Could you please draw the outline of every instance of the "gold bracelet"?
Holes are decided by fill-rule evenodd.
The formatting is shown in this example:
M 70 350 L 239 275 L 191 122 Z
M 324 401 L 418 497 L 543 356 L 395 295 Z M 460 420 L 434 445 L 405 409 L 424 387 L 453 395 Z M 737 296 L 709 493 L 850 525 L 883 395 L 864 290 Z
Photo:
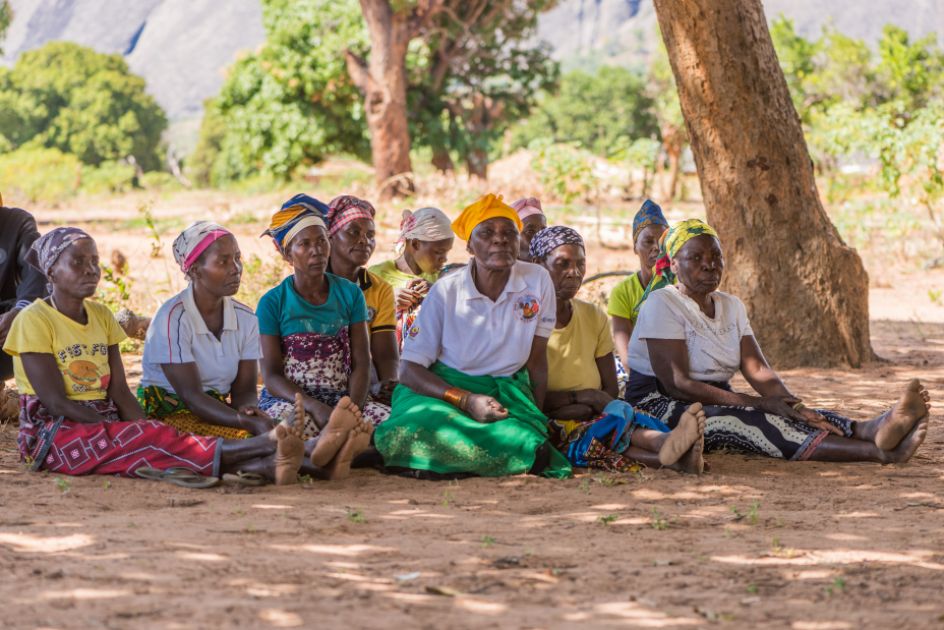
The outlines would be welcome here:
M 462 409 L 464 402 L 466 402 L 471 392 L 455 387 L 451 387 L 445 391 L 443 395 L 443 400 L 456 407 Z
M 798 402 L 793 405 L 792 404 L 792 409 L 797 412 L 799 412 L 807 407 L 802 402 Z

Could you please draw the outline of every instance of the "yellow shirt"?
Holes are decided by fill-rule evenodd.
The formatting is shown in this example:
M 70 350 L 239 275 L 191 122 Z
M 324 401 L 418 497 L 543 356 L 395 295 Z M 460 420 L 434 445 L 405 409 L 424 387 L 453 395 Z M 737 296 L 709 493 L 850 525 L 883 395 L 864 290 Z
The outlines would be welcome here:
M 398 290 L 404 288 L 413 280 L 422 278 L 431 284 L 438 279 L 439 273 L 414 275 L 405 273 L 398 268 L 395 260 L 389 260 L 372 266 L 368 270 L 390 284 L 393 289 Z
M 640 300 L 645 291 L 645 287 L 641 285 L 638 273 L 634 273 L 628 278 L 615 286 L 610 296 L 607 313 L 611 316 L 616 316 L 628 319 L 635 325 L 636 318 L 633 314 L 633 310 Z
M 396 327 L 395 306 L 393 289 L 390 284 L 373 273 L 365 269 L 361 269 L 358 274 L 358 284 L 364 295 L 368 313 L 368 325 L 371 334 L 384 331 L 394 331 Z
M 42 300 L 36 300 L 17 315 L 12 324 L 3 349 L 13 357 L 14 371 L 17 387 L 21 394 L 37 395 L 26 375 L 19 355 L 25 353 L 52 354 L 63 377 L 63 383 L 67 397 L 74 400 L 98 400 L 106 398 L 110 375 L 107 349 L 125 339 L 126 335 L 107 306 L 87 300 L 84 304 L 89 323 L 83 325 L 65 316 Z
M 569 323 L 563 328 L 555 328 L 548 340 L 548 391 L 574 391 L 586 389 L 601 390 L 602 384 L 596 360 L 614 352 L 614 347 L 606 314 L 594 305 L 574 298 L 573 303 L 573 315 Z

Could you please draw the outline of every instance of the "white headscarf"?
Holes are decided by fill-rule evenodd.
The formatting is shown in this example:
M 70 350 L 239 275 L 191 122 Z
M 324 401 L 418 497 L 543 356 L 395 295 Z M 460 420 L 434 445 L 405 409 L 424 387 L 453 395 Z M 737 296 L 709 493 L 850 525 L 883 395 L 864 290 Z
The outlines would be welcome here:
M 440 241 L 454 237 L 451 227 L 451 221 L 442 210 L 432 207 L 425 207 L 413 212 L 404 209 L 400 227 L 400 235 L 395 247 L 396 252 L 399 256 L 405 247 L 406 241 L 414 239 L 426 242 Z

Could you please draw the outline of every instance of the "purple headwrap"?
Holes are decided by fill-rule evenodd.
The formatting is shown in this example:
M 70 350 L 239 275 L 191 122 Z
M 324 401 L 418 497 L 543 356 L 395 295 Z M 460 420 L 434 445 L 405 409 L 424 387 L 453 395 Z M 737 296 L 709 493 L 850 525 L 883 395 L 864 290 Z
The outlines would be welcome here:
M 60 227 L 54 229 L 36 240 L 27 255 L 27 261 L 48 277 L 50 270 L 63 252 L 76 241 L 83 239 L 91 239 L 92 237 L 81 229 L 73 227 Z

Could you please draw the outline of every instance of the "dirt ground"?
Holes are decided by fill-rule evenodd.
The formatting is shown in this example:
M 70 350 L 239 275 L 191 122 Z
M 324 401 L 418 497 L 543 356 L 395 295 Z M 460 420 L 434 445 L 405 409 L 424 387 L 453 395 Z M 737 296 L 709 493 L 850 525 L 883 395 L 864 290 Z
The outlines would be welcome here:
M 563 482 L 527 477 L 422 483 L 359 469 L 348 481 L 250 489 L 229 486 L 192 492 L 161 483 L 101 477 L 75 478 L 26 472 L 17 461 L 13 424 L 0 429 L 0 628 L 410 627 L 433 628 L 707 627 L 712 625 L 830 630 L 864 627 L 944 628 L 944 431 L 936 414 L 925 444 L 907 465 L 788 463 L 734 454 L 710 454 L 711 473 L 698 478 L 661 470 L 619 475 L 585 472 Z M 859 370 L 793 370 L 782 373 L 793 390 L 807 400 L 865 418 L 891 403 L 908 378 L 922 376 L 935 398 L 944 395 L 944 309 L 925 294 L 944 279 L 939 273 L 910 276 L 908 292 L 875 287 L 871 293 L 874 349 L 887 360 Z M 147 246 L 145 237 L 110 233 L 101 248 Z M 154 284 L 137 277 L 136 292 L 153 291 Z M 138 376 L 133 355 L 128 360 L 132 380 Z M 262 230 L 252 225 L 241 243 Z M 605 264 L 631 260 L 625 252 Z

